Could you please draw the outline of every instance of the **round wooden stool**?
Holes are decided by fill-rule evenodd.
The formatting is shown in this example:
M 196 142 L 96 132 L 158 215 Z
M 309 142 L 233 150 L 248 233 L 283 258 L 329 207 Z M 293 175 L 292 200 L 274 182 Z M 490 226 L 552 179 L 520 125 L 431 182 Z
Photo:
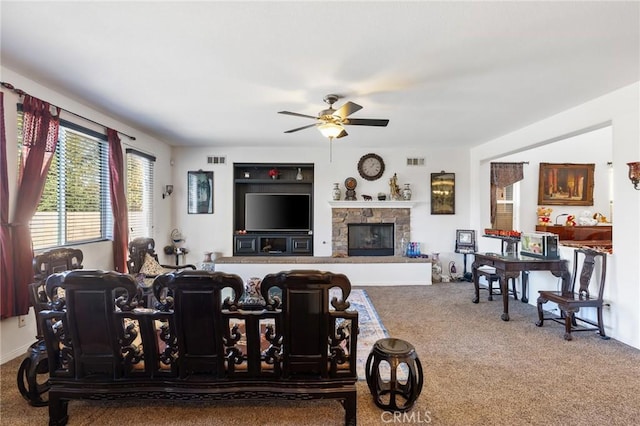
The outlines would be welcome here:
M 423 383 L 423 372 L 421 364 L 413 345 L 403 340 L 394 338 L 385 338 L 377 341 L 368 357 L 365 370 L 367 383 L 376 405 L 382 409 L 396 411 L 405 411 L 410 409 L 416 401 L 422 389 Z M 386 382 L 381 375 L 381 361 L 386 361 L 389 366 L 390 379 Z M 404 364 L 405 368 L 397 368 Z

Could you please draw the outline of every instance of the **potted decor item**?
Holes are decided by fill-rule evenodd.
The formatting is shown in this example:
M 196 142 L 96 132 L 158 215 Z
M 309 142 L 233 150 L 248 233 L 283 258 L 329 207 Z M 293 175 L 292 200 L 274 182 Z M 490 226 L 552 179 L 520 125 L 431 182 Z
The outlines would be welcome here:
M 271 168 L 268 173 L 271 178 L 274 179 L 274 180 L 279 178 L 279 170 L 276 168 Z

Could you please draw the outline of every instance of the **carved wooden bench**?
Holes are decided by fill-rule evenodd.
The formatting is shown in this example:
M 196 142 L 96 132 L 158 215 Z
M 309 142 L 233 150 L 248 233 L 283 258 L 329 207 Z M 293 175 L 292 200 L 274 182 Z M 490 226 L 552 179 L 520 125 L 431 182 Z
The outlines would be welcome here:
M 52 300 L 51 309 L 38 313 L 48 352 L 50 378 L 49 405 L 50 425 L 65 425 L 68 419 L 67 407 L 70 400 L 109 400 L 124 398 L 130 401 L 149 399 L 191 400 L 280 399 L 294 400 L 323 399 L 339 399 L 345 410 L 345 425 L 356 425 L 356 355 L 358 327 L 358 312 L 347 310 L 351 284 L 346 276 L 329 272 L 298 270 L 269 274 L 262 281 L 260 291 L 266 304 L 245 306 L 241 303 L 244 287 L 240 276 L 218 272 L 188 270 L 159 276 L 153 283 L 154 296 L 159 302 L 156 309 L 137 308 L 136 283 L 132 276 L 113 272 L 80 270 L 51 275 L 47 280 L 46 291 Z M 272 287 L 279 287 L 281 298 L 270 297 Z M 337 288 L 342 295 L 329 299 L 330 288 Z M 58 287 L 64 288 L 64 299 L 56 297 Z

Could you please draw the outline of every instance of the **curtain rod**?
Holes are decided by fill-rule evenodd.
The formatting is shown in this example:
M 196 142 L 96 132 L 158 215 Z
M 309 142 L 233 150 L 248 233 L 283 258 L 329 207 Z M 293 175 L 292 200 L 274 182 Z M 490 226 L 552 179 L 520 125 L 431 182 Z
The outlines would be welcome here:
M 51 105 L 61 110 L 90 122 L 105 128 L 105 129 L 109 127 L 100 123 L 88 118 L 76 113 L 55 105 Z M 20 89 L 15 88 L 12 84 L 4 82 L 0 82 L 0 85 L 12 91 L 21 96 L 29 94 Z M 131 140 L 136 140 L 136 137 L 132 136 L 120 131 L 117 132 L 127 137 Z

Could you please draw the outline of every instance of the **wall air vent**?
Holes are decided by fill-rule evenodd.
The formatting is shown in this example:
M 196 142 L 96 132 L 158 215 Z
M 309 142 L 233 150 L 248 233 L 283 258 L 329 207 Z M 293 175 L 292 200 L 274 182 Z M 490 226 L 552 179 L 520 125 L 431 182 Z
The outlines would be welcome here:
M 423 158 L 407 158 L 407 166 L 424 166 L 425 164 L 425 159 Z
M 226 157 L 224 156 L 208 156 L 207 159 L 207 164 L 226 164 Z

